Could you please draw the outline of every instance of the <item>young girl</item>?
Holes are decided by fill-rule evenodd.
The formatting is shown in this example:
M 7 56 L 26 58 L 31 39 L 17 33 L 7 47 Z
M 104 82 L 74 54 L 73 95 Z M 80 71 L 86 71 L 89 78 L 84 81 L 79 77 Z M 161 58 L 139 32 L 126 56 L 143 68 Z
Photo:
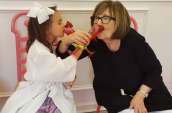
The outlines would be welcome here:
M 60 57 L 56 57 L 52 44 L 56 37 L 63 37 L 64 33 L 64 25 L 62 21 L 62 18 L 60 14 L 56 9 L 56 7 L 41 7 L 41 5 L 35 2 L 34 5 L 30 10 L 27 16 L 30 17 L 28 25 L 28 33 L 29 39 L 26 45 L 26 49 L 28 53 L 26 66 L 28 70 L 24 76 L 27 81 L 25 82 L 21 82 L 18 88 L 7 101 L 2 110 L 1 113 L 76 113 L 76 108 L 74 104 L 73 97 L 72 93 L 67 89 L 65 87 L 61 82 L 66 82 L 73 81 L 75 77 L 77 61 L 78 58 L 82 52 L 81 48 L 75 55 L 66 58 L 62 60 Z M 71 40 L 69 41 L 73 42 L 73 37 L 90 37 L 89 33 L 82 31 L 78 31 L 68 36 Z M 86 44 L 88 41 L 85 40 L 82 44 Z

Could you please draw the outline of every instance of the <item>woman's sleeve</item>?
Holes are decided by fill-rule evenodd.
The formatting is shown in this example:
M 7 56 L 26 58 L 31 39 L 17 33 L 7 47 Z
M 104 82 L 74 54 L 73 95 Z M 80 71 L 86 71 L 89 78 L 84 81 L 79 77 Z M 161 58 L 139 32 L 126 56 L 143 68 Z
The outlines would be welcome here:
M 56 57 L 55 55 L 48 52 L 48 51 L 44 51 L 39 53 L 38 54 L 35 61 L 36 65 L 36 67 L 33 73 L 33 80 L 41 81 L 46 82 L 66 82 L 73 81 L 75 77 L 76 71 L 77 60 L 74 57 L 70 56 L 62 60 L 60 57 Z
M 63 43 L 60 41 L 59 40 L 58 45 L 56 49 L 56 54 L 57 56 L 62 58 L 63 59 L 70 55 L 67 51 L 64 53 L 60 53 L 59 51 L 59 47 L 60 43 Z M 85 50 L 84 50 L 79 58 L 79 60 L 83 58 L 84 58 L 90 54 Z M 93 43 L 94 43 L 92 40 L 88 46 L 88 48 L 91 52 L 91 50 L 94 50 Z M 75 50 L 75 47 L 72 45 L 71 44 L 68 48 L 68 50 L 73 51 Z
M 154 52 L 149 45 L 145 40 L 145 38 L 141 36 L 137 37 L 136 36 L 136 40 L 134 40 L 134 53 L 137 61 L 141 68 L 144 72 L 146 76 L 144 77 L 143 84 L 153 89 L 157 87 L 156 86 L 158 80 L 161 75 L 162 71 L 162 67 Z

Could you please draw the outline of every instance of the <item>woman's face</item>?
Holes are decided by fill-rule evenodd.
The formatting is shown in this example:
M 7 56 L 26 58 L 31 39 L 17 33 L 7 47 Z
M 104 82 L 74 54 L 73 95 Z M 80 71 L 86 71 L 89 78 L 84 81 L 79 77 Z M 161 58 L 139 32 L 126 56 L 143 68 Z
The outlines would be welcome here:
M 99 19 L 97 24 L 100 25 L 104 26 L 105 29 L 100 33 L 97 35 L 98 39 L 103 39 L 101 40 L 107 39 L 111 39 L 112 36 L 115 30 L 115 22 L 112 18 L 108 24 L 103 24 L 101 20 L 102 19 Z M 107 8 L 101 15 L 96 15 L 94 16 L 101 17 L 106 16 L 110 16 L 109 11 Z
M 64 35 L 64 26 L 65 26 L 62 20 L 62 18 L 59 12 L 57 10 L 51 18 L 52 23 L 48 30 L 47 29 L 48 40 L 51 44 L 53 42 L 55 38 L 59 37 L 63 37 Z

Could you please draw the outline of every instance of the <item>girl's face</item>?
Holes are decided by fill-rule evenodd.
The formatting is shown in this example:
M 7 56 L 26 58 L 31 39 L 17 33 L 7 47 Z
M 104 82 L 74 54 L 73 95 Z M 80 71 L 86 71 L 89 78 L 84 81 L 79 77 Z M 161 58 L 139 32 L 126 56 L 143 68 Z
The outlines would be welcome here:
M 107 24 L 103 24 L 101 20 L 102 19 L 99 19 L 97 24 L 99 25 L 103 25 L 105 29 L 100 33 L 97 35 L 98 39 L 103 39 L 101 40 L 107 39 L 111 39 L 112 36 L 115 30 L 115 21 L 111 19 L 109 23 Z M 101 17 L 106 16 L 110 16 L 109 11 L 107 8 L 101 15 L 96 15 L 94 16 Z
M 51 25 L 47 30 L 46 29 L 47 33 L 48 38 L 47 36 L 49 43 L 52 43 L 55 39 L 55 38 L 59 37 L 63 37 L 64 35 L 64 26 L 65 26 L 62 20 L 62 18 L 59 12 L 57 11 L 56 10 L 54 14 L 51 18 L 51 22 L 52 21 Z

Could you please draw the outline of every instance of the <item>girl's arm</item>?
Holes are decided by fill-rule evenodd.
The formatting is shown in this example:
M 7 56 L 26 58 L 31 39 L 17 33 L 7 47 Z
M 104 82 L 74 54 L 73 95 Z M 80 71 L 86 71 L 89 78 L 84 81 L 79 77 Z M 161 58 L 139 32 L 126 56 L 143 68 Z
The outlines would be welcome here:
M 89 42 L 89 38 L 91 38 L 91 36 L 88 32 L 82 31 L 78 31 L 80 30 L 76 31 L 73 33 L 65 37 L 62 43 L 60 43 L 59 48 L 58 48 L 60 53 L 65 53 L 68 48 L 68 45 L 72 44 L 70 43 L 75 43 L 79 45 L 83 45 L 83 46 Z
M 76 59 L 72 56 L 68 56 L 67 58 L 63 59 L 62 59 L 59 57 L 57 57 L 53 54 L 49 53 L 49 51 L 43 51 L 39 53 L 38 54 L 35 60 L 36 66 L 31 68 L 35 68 L 33 78 L 33 80 L 45 82 L 66 82 L 73 81 L 75 77 L 76 72 L 77 60 L 81 54 L 83 50 L 81 49 L 78 51 L 77 51 L 75 55 Z
M 68 51 L 67 51 L 63 53 L 60 52 L 59 47 L 60 45 L 64 45 L 62 43 L 64 42 L 60 41 L 59 41 L 56 49 L 56 53 L 57 57 L 61 57 L 63 59 L 69 56 L 70 55 Z M 93 52 L 96 50 L 97 46 L 97 42 L 93 40 L 89 42 L 91 43 L 87 46 L 90 51 Z M 81 55 L 78 60 L 82 59 L 83 58 L 84 58 L 90 54 L 85 50 L 84 49 Z M 66 49 L 68 50 L 73 51 L 75 50 L 75 47 L 72 45 L 68 45 L 70 46 Z

